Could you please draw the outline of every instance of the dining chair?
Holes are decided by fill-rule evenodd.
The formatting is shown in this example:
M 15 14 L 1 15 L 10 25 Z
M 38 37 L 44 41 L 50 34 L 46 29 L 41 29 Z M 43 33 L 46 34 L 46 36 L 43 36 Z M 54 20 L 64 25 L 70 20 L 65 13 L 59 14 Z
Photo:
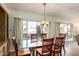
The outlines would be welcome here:
M 63 38 L 63 42 L 62 46 L 64 54 L 65 55 L 66 55 L 65 44 L 66 34 L 61 34 L 59 35 L 61 39 L 62 38 Z
M 43 44 L 41 48 L 37 48 L 36 51 L 36 55 L 39 56 L 37 55 L 44 56 L 50 56 L 51 55 L 51 51 L 53 40 L 54 42 L 53 38 L 48 38 L 46 39 L 47 38 L 43 39 Z
M 42 37 L 43 39 L 47 37 L 47 34 L 46 33 L 42 33 L 41 35 L 41 39 Z
M 18 44 L 17 46 L 16 38 L 14 36 L 12 39 L 15 50 L 16 57 L 17 56 L 30 56 L 31 54 L 30 50 L 28 48 L 26 49 L 18 49 Z
M 65 40 L 66 36 L 63 36 L 63 42 L 62 46 L 64 53 L 64 55 L 66 55 L 65 44 Z
M 31 35 L 31 39 L 36 39 L 36 34 L 29 34 Z
M 29 34 L 31 35 L 31 39 L 36 39 L 37 38 L 37 34 Z M 41 36 L 41 38 L 46 38 L 47 36 L 47 34 L 46 33 L 42 33 Z
M 62 56 L 62 50 L 64 37 L 56 37 L 55 40 L 55 42 L 52 47 L 51 54 L 51 55 L 56 56 L 54 55 Z

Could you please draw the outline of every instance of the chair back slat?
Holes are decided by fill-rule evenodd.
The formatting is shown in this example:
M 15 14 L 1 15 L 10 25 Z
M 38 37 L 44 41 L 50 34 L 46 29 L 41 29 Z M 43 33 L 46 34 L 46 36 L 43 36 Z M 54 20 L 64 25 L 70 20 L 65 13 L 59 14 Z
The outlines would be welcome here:
M 31 39 L 36 39 L 36 34 L 31 34 Z
M 47 37 L 47 34 L 46 33 L 42 33 L 41 35 L 41 39 L 42 37 L 43 39 Z
M 54 39 L 55 38 L 45 38 L 44 40 L 43 38 L 43 43 L 42 50 L 42 54 L 49 51 L 50 52 L 51 52 L 52 46 Z
M 64 42 L 64 37 L 56 37 L 55 42 L 54 49 L 58 49 L 59 47 L 61 49 Z

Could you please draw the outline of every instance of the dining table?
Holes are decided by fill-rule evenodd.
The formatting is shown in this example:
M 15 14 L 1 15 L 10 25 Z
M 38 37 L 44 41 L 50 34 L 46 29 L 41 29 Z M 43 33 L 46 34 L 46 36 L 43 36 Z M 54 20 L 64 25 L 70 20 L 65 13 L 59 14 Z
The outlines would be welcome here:
M 48 44 L 46 40 L 46 42 L 43 41 L 43 38 L 39 37 L 38 38 L 32 39 L 31 38 L 24 40 L 24 41 L 21 47 L 19 48 L 29 48 L 32 53 L 33 56 L 35 56 L 35 49 L 38 48 L 42 47 L 43 45 L 52 45 L 50 43 Z M 63 49 L 65 52 L 64 46 L 63 44 Z M 52 38 L 50 37 L 45 37 L 48 38 Z M 54 45 L 54 42 L 53 43 Z

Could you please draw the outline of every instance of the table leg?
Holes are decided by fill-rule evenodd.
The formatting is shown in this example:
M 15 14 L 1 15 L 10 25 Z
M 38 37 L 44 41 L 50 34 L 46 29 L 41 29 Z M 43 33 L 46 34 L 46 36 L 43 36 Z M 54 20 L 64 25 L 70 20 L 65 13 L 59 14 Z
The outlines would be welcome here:
M 35 51 L 34 47 L 32 51 L 33 55 L 34 57 L 35 55 Z

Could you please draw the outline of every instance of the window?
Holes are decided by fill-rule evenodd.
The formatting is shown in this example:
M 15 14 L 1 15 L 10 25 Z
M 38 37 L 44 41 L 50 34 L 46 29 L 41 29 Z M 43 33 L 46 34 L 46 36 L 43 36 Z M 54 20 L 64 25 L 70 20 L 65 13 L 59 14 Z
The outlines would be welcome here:
M 36 33 L 37 23 L 36 21 L 30 21 L 22 20 L 22 40 L 20 40 L 21 44 L 20 47 L 22 48 L 23 47 L 27 47 L 29 42 L 26 40 L 31 38 L 30 37 L 28 34 L 32 33 Z
M 27 33 L 27 24 L 25 20 L 21 23 L 23 23 L 23 33 Z
M 33 21 L 27 21 L 26 23 L 26 20 L 23 20 L 22 24 L 23 22 L 23 33 L 26 33 L 24 34 L 28 33 L 28 34 L 32 33 L 36 33 L 37 22 Z
M 66 34 L 68 36 L 72 35 L 71 34 L 71 24 L 60 24 L 60 34 Z
M 36 31 L 37 23 L 34 21 L 28 21 L 28 33 L 36 33 Z
M 22 20 L 22 24 L 21 22 L 22 26 L 22 38 L 21 39 L 23 40 L 20 40 L 21 44 L 20 47 L 27 47 L 28 46 L 30 42 L 27 40 L 30 39 L 30 35 L 27 35 L 32 33 L 36 34 L 37 33 L 38 35 L 38 31 L 40 34 L 41 30 L 39 30 L 37 30 L 38 25 L 36 25 L 40 23 L 39 22 L 33 21 Z M 48 31 L 44 30 L 44 33 Z M 40 28 L 41 29 L 41 26 Z M 38 29 L 39 29 L 39 28 L 38 28 Z
M 60 33 L 67 33 L 67 24 L 60 24 Z

